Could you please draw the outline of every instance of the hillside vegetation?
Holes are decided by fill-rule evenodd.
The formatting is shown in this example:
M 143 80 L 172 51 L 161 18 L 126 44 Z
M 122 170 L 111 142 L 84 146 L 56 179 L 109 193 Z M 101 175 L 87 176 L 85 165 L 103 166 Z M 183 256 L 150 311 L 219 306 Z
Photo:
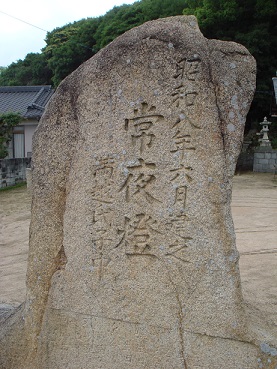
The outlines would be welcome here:
M 56 87 L 63 79 L 85 61 L 118 36 L 126 31 L 147 21 L 170 16 L 185 14 L 194 14 L 198 19 L 200 28 L 205 37 L 238 42 L 246 46 L 256 59 L 258 68 L 257 81 L 257 91 L 247 121 L 261 121 L 265 115 L 269 115 L 272 93 L 272 78 L 275 74 L 277 69 L 277 8 L 275 0 L 141 0 L 129 5 L 116 6 L 101 17 L 83 19 L 57 28 L 47 33 L 45 48 L 39 53 L 28 53 L 24 59 L 13 63 L 6 68 L 0 70 L 0 85 L 27 85 L 50 84 Z

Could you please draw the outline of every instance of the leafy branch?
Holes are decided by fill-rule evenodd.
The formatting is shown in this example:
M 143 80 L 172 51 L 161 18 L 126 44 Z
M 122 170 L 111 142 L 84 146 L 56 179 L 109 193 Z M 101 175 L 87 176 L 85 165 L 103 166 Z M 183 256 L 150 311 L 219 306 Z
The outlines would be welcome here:
M 13 128 L 15 126 L 19 124 L 19 123 L 22 119 L 21 115 L 18 113 L 6 113 L 0 115 L 0 159 L 4 159 L 8 154 L 8 145 L 12 138 Z

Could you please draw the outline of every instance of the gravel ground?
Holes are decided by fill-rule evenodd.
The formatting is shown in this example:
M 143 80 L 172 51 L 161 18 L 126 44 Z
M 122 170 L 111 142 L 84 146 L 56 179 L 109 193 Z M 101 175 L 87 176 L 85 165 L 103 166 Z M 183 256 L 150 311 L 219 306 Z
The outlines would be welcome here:
M 262 173 L 245 173 L 234 177 L 232 205 L 232 210 L 237 240 L 237 247 L 240 253 L 240 268 L 243 292 L 247 311 L 251 317 L 253 329 L 263 336 L 277 337 L 277 179 L 272 174 Z M 8 305 L 16 306 L 23 302 L 25 297 L 25 277 L 27 264 L 28 246 L 28 237 L 30 218 L 30 207 L 31 199 L 26 187 L 0 192 L 0 302 L 3 308 Z

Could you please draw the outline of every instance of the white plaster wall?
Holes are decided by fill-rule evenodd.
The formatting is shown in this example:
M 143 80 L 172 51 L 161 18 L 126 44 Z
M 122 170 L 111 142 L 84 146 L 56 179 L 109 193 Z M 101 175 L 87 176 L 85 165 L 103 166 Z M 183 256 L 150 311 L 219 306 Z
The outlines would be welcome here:
M 27 153 L 30 152 L 32 152 L 32 138 L 36 128 L 37 128 L 38 122 L 36 121 L 31 123 L 29 123 L 25 125 L 25 131 L 24 129 L 25 137 L 25 157 L 27 157 Z

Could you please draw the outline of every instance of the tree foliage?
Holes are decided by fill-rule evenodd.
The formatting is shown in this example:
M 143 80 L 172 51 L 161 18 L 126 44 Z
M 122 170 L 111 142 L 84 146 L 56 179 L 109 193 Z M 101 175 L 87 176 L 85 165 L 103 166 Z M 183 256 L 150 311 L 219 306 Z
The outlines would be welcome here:
M 40 85 L 51 84 L 51 78 L 52 74 L 47 61 L 43 53 L 30 53 L 26 55 L 25 60 L 19 60 L 13 63 L 9 66 L 1 71 L 0 78 L 0 85 L 5 86 L 30 85 Z
M 276 0 L 141 0 L 129 5 L 116 6 L 101 17 L 83 19 L 55 29 L 46 35 L 46 46 L 40 54 L 28 54 L 24 60 L 20 60 L 1 70 L 0 75 L 0 85 L 21 85 L 52 84 L 56 86 L 69 74 L 98 51 L 124 32 L 149 20 L 181 14 L 193 14 L 198 18 L 199 26 L 205 37 L 238 42 L 246 46 L 256 59 L 258 68 L 256 93 L 249 116 L 249 120 L 261 121 L 265 115 L 269 115 L 270 95 L 272 88 L 272 78 L 277 68 L 277 28 L 276 17 L 277 11 Z
M 224 40 L 231 40 L 240 43 L 246 47 L 256 59 L 257 63 L 257 87 L 256 92 L 248 118 L 251 121 L 261 121 L 265 115 L 269 115 L 272 89 L 272 78 L 275 74 L 277 67 L 277 26 L 276 21 L 277 7 L 276 0 L 185 0 L 185 5 L 184 14 L 194 14 L 198 19 L 200 28 L 206 37 Z
M 6 67 L 0 66 L 0 76 L 6 69 Z
M 85 61 L 91 57 L 98 51 L 122 33 L 149 20 L 176 15 L 181 15 L 184 7 L 184 0 L 141 0 L 129 5 L 116 6 L 103 16 L 95 18 L 89 18 L 74 22 L 55 29 L 47 34 L 45 41 L 46 45 L 41 54 L 28 54 L 24 60 L 19 60 L 6 68 L 0 75 L 0 85 L 23 85 L 52 84 L 56 86 L 69 74 Z
M 100 21 L 99 18 L 90 18 L 92 19 L 83 20 L 58 28 L 47 34 L 46 41 L 47 46 L 42 51 L 44 56 L 48 62 L 48 66 L 53 74 L 52 81 L 55 87 L 58 85 L 60 81 L 77 68 L 77 67 L 96 53 L 95 46 L 96 43 L 94 35 L 97 30 Z
M 1 159 L 5 158 L 8 154 L 8 150 L 7 149 L 8 145 L 12 138 L 13 127 L 19 124 L 19 123 L 22 119 L 22 117 L 17 113 L 7 113 L 0 115 L 0 159 Z
M 184 0 L 140 0 L 131 5 L 124 5 L 116 7 L 106 13 L 106 15 L 102 17 L 99 26 L 95 35 L 97 50 L 105 46 L 117 37 L 133 27 L 143 24 L 144 22 L 160 18 L 177 15 L 181 15 L 184 7 Z

